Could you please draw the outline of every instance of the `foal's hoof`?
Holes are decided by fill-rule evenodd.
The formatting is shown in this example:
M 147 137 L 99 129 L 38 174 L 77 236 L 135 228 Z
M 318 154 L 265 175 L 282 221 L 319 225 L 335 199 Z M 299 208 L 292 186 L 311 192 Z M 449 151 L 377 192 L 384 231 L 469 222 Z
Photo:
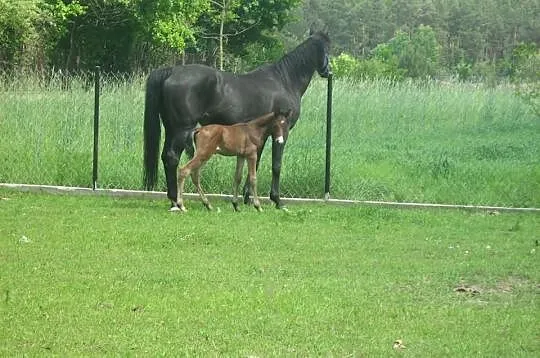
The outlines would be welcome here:
M 261 206 L 257 206 L 255 207 L 258 212 L 262 212 L 263 210 Z
M 239 210 L 240 212 L 239 207 L 237 202 L 232 202 L 232 206 L 233 206 L 235 212 L 239 212 Z
M 204 205 L 208 211 L 212 211 L 213 209 L 212 205 L 208 203 L 204 203 Z

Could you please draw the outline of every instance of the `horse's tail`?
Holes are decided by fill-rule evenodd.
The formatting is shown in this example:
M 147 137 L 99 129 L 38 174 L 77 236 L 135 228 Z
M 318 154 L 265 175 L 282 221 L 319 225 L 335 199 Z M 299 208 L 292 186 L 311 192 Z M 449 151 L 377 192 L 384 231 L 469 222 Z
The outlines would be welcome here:
M 162 101 L 162 91 L 163 83 L 172 73 L 172 67 L 168 67 L 153 70 L 148 77 L 146 84 L 144 123 L 144 185 L 147 190 L 153 190 L 157 180 L 159 153 L 159 148 L 161 133 L 160 112 L 160 108 Z

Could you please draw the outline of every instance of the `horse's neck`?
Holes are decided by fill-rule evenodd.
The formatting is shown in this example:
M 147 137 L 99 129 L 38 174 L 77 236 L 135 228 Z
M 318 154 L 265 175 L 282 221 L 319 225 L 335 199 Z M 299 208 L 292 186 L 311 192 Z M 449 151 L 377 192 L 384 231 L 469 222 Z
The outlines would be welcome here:
M 301 96 L 304 94 L 308 87 L 315 71 L 315 65 L 312 58 L 305 58 L 301 52 L 306 52 L 308 46 L 314 46 L 311 44 L 303 44 L 304 48 L 300 46 L 285 56 L 272 66 L 279 75 L 283 81 L 287 82 L 288 86 Z

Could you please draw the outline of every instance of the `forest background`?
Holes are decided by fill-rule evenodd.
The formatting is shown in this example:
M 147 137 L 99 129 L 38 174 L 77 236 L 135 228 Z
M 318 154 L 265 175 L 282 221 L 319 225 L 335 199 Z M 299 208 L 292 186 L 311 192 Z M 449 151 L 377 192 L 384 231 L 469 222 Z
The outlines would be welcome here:
M 310 28 L 327 29 L 332 40 L 333 67 L 335 75 L 360 78 L 390 78 L 394 80 L 418 78 L 456 79 L 462 81 L 484 81 L 496 83 L 502 80 L 537 82 L 540 68 L 539 42 L 540 1 L 534 0 L 257 0 L 0 0 L 0 72 L 9 78 L 15 73 L 27 72 L 40 73 L 46 78 L 50 73 L 78 73 L 90 70 L 99 65 L 105 71 L 113 73 L 136 73 L 167 64 L 203 63 L 230 71 L 243 72 L 277 59 L 305 38 Z

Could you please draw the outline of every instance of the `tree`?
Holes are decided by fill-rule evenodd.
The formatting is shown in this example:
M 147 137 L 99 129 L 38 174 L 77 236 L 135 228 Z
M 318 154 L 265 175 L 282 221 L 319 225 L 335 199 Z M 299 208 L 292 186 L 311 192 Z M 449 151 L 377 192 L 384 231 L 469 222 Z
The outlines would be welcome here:
M 152 35 L 150 39 L 180 52 L 185 49 L 187 45 L 195 43 L 198 29 L 196 25 L 199 18 L 203 13 L 208 12 L 210 8 L 210 4 L 209 0 L 192 0 L 188 1 L 182 0 L 132 0 L 137 7 L 137 16 L 143 25 L 144 33 Z
M 511 78 L 515 85 L 516 94 L 529 105 L 532 111 L 540 118 L 540 83 L 538 80 L 540 77 L 540 52 L 535 43 L 522 43 L 514 48 L 512 58 L 512 74 Z
M 374 51 L 374 57 L 386 63 L 392 64 L 397 64 L 397 67 L 406 70 L 407 76 L 417 78 L 433 76 L 438 68 L 439 54 L 439 46 L 434 31 L 428 26 L 421 25 L 410 34 L 403 31 L 397 31 L 394 37 L 387 43 L 381 44 L 376 47 Z
M 210 10 L 201 15 L 197 24 L 201 30 L 200 38 L 218 40 L 219 62 L 222 69 L 225 56 L 225 43 L 229 52 L 236 56 L 246 56 L 254 48 L 261 44 L 273 46 L 277 45 L 275 33 L 292 19 L 292 11 L 302 0 L 209 0 Z
M 25 18 L 31 10 L 27 8 L 23 8 L 16 6 L 13 1 L 5 0 L 0 0 L 0 69 L 7 70 L 12 69 L 20 59 L 24 44 L 30 33 L 30 25 Z

